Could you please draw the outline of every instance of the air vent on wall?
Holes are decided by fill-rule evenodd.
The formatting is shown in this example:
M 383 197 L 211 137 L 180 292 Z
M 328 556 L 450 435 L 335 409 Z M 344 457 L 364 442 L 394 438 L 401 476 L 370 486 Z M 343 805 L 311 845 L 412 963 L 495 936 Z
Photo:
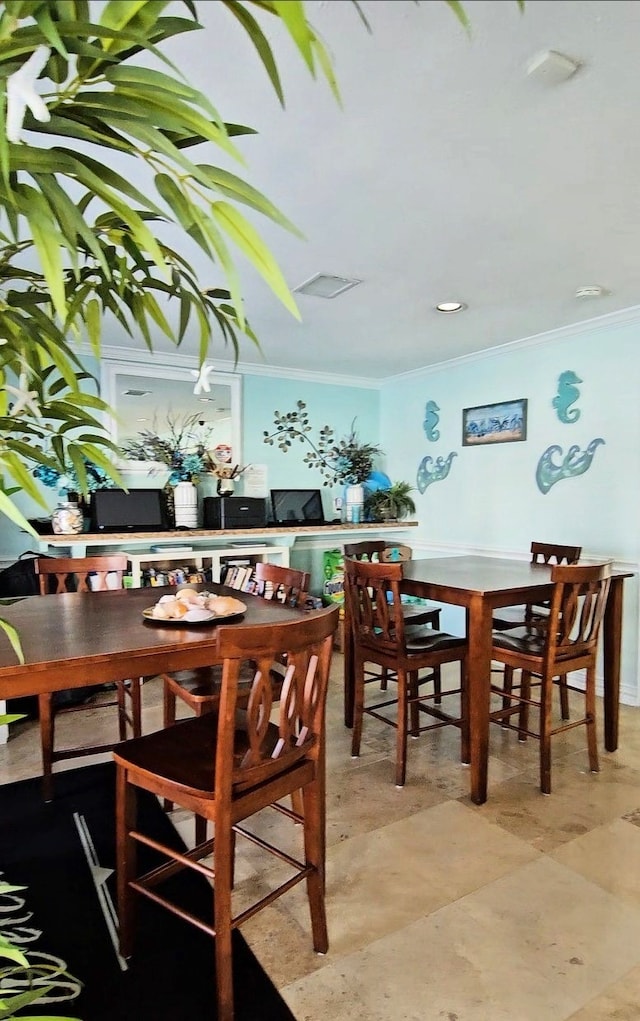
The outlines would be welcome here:
M 356 286 L 363 282 L 358 279 L 351 279 L 329 274 L 318 273 L 293 289 L 295 292 L 325 298 L 333 298 L 347 290 Z
M 152 390 L 125 389 L 122 393 L 127 396 L 131 396 L 138 397 L 146 396 L 152 393 Z

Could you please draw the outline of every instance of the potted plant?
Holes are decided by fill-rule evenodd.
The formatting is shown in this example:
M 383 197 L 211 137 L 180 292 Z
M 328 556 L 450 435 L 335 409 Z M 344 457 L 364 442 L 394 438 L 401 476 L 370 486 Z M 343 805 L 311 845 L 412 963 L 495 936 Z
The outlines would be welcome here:
M 414 514 L 416 510 L 415 502 L 410 494 L 414 491 L 412 486 L 408 482 L 396 481 L 388 488 L 374 491 L 366 496 L 364 506 L 365 515 L 368 520 L 378 521 L 401 520 L 409 514 Z

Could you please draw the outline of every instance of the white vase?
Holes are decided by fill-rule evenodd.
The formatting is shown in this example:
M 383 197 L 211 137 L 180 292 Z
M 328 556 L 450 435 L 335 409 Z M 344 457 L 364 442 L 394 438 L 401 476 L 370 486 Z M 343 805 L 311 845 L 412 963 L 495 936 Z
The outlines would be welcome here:
M 198 518 L 197 489 L 193 482 L 185 481 L 176 484 L 174 488 L 174 510 L 175 524 L 176 528 L 197 528 Z

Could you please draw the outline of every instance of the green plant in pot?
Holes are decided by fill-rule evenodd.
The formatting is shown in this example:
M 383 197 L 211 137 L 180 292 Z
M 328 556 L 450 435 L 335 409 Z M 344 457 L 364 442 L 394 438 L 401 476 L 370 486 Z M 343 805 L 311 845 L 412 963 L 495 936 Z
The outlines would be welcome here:
M 365 516 L 367 520 L 379 521 L 400 520 L 416 512 L 416 506 L 411 494 L 415 490 L 408 482 L 396 481 L 388 488 L 374 491 L 366 496 L 364 506 Z

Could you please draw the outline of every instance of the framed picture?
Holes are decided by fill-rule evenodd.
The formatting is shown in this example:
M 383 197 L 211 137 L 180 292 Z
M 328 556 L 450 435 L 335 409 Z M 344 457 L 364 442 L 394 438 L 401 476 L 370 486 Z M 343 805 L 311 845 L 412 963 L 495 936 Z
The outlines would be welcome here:
M 463 409 L 463 429 L 462 442 L 463 446 L 474 446 L 499 443 L 526 441 L 527 427 L 527 399 L 518 399 L 510 401 Z

